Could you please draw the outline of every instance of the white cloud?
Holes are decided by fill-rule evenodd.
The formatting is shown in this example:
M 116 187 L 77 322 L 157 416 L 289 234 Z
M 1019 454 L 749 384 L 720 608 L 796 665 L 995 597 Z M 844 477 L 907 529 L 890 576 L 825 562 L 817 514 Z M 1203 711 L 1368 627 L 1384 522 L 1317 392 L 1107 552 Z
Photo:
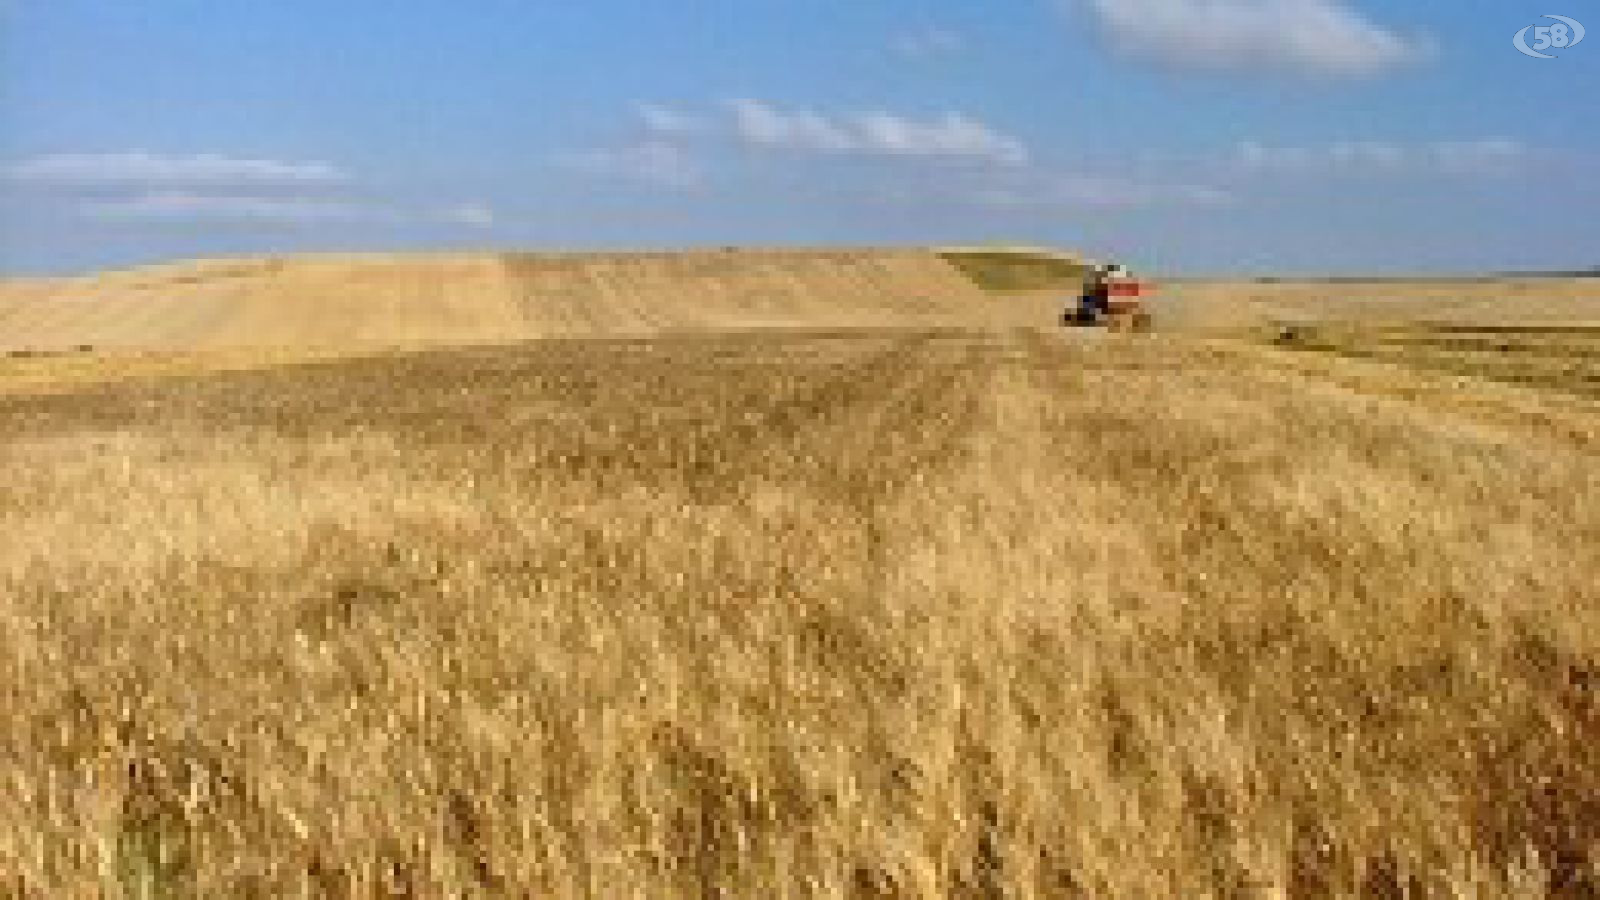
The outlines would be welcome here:
M 740 139 L 750 145 L 809 151 L 839 153 L 856 151 L 862 148 L 861 142 L 842 125 L 825 116 L 809 111 L 782 112 L 758 100 L 741 99 L 730 102 L 735 121 L 735 130 Z
M 495 225 L 495 211 L 486 204 L 474 202 L 398 205 L 358 195 L 348 173 L 328 163 L 229 156 L 219 154 L 161 155 L 138 150 L 118 153 L 63 153 L 38 156 L 0 167 L 0 178 L 22 185 L 66 213 L 97 222 L 261 228 L 276 228 L 333 225 L 390 227 L 411 224 L 442 224 L 481 229 Z
M 283 161 L 267 159 L 231 157 L 218 154 L 164 155 L 140 151 L 112 153 L 64 153 L 39 156 L 13 164 L 6 169 L 7 176 L 14 180 L 34 183 L 77 186 L 110 185 L 169 186 L 243 185 L 296 185 L 333 184 L 348 180 L 346 174 L 328 163 L 313 161 Z
M 964 51 L 967 46 L 967 40 L 961 33 L 945 28 L 931 26 L 901 33 L 891 40 L 890 47 L 898 55 L 912 59 L 927 59 L 955 55 Z
M 984 159 L 1007 165 L 1020 165 L 1028 160 L 1027 149 L 1020 140 L 1000 133 L 980 122 L 954 113 L 948 114 L 940 121 L 922 123 L 884 113 L 873 113 L 860 116 L 855 122 L 868 147 L 876 151 L 899 155 L 966 157 Z
M 1317 76 L 1350 77 L 1371 76 L 1430 54 L 1430 44 L 1381 26 L 1341 0 L 1084 0 L 1097 19 L 1101 30 L 1118 51 L 1178 67 L 1219 70 L 1275 69 Z
M 1505 138 L 1408 144 L 1377 141 L 1346 141 L 1317 146 L 1270 146 L 1254 141 L 1245 141 L 1236 146 L 1234 166 L 1247 172 L 1298 175 L 1366 175 L 1400 173 L 1438 173 L 1454 175 L 1493 175 L 1510 173 L 1527 160 L 1530 150 L 1519 141 Z
M 636 104 L 636 111 L 647 132 L 661 138 L 681 138 L 699 133 L 705 129 L 706 124 L 701 117 L 662 105 L 649 103 Z
M 124 198 L 89 202 L 82 205 L 80 210 L 92 218 L 103 220 L 174 221 L 221 221 L 284 225 L 296 225 L 355 220 L 367 217 L 371 212 L 356 204 L 315 198 L 205 194 L 186 191 L 155 191 Z
M 561 162 L 571 169 L 596 176 L 637 181 L 672 189 L 688 189 L 697 187 L 703 182 L 703 172 L 691 153 L 681 146 L 655 138 L 629 147 L 595 149 L 562 157 Z
M 744 99 L 730 102 L 736 136 L 747 145 L 764 148 L 820 153 L 965 159 L 1006 166 L 1018 166 L 1027 162 L 1028 150 L 1020 140 L 956 112 L 933 120 L 921 121 L 884 112 L 875 112 L 844 116 L 830 116 L 808 110 L 784 111 L 758 100 Z

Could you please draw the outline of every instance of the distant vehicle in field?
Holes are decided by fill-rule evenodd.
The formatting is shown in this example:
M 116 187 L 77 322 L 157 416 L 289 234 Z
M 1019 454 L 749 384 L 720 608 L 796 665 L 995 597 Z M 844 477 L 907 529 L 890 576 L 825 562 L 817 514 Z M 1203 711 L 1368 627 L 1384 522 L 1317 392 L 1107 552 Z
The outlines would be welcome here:
M 1153 286 L 1135 277 L 1121 264 L 1095 264 L 1086 270 L 1081 294 L 1065 312 L 1063 318 L 1065 325 L 1085 327 L 1102 327 L 1118 331 L 1148 331 L 1153 323 L 1144 299 Z

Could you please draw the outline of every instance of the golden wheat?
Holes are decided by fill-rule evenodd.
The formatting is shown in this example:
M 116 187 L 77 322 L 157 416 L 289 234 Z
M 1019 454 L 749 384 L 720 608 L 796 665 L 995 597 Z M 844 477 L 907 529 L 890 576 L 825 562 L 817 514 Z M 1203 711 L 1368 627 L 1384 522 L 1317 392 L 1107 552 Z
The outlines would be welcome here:
M 1600 881 L 1600 719 L 1594 693 L 1600 654 L 1600 415 L 1591 396 L 1302 350 L 1160 338 L 1072 342 L 1028 332 L 886 330 L 541 343 L 83 384 L 58 394 L 0 392 L 0 810 L 0 891 L 23 896 L 1104 897 L 1593 896 Z

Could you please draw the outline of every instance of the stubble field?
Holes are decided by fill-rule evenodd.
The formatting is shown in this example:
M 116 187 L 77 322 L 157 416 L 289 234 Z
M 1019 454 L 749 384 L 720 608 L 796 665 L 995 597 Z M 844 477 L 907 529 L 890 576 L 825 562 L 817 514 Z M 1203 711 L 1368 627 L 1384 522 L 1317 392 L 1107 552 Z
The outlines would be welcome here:
M 1600 428 L 1593 330 L 1526 340 L 1568 363 L 1504 369 L 1509 351 L 1420 329 L 1421 350 L 1394 353 L 1395 333 L 1346 333 L 1293 343 L 1162 335 L 1075 341 L 1041 330 L 887 328 L 559 340 L 204 372 L 164 366 L 46 391 L 38 380 L 0 395 L 0 808 L 0 892 L 26 896 L 1119 897 L 1593 897 L 1600 882 L 1600 596 Z

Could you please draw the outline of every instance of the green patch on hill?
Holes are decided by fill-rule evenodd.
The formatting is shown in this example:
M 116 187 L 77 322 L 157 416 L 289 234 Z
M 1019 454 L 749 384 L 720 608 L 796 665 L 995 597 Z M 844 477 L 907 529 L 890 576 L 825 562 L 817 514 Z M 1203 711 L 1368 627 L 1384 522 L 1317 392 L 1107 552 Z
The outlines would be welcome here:
M 1075 290 L 1081 286 L 1084 273 L 1090 263 L 1077 257 L 1058 252 L 1040 249 L 978 248 L 946 248 L 938 251 L 939 255 L 983 289 L 998 292 L 1048 290 Z

